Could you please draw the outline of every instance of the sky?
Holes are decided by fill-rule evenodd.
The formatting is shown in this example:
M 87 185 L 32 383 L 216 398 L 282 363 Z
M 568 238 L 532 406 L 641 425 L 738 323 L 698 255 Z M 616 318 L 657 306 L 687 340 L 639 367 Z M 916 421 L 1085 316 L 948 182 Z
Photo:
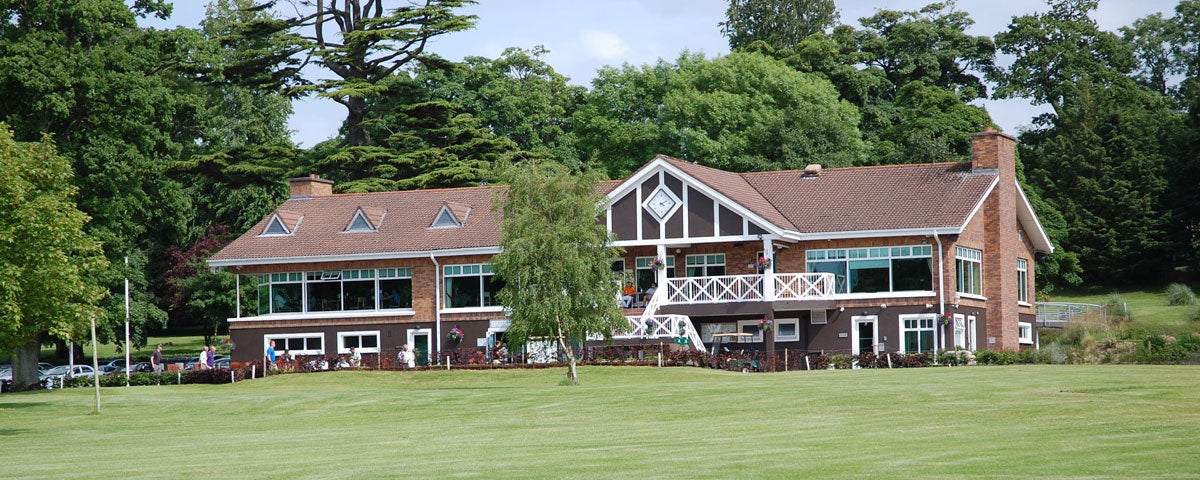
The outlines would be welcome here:
M 479 16 L 475 29 L 436 37 L 426 49 L 456 62 L 467 56 L 497 57 L 507 47 L 531 48 L 541 45 L 549 51 L 546 61 L 573 84 L 588 86 L 600 67 L 653 64 L 659 59 L 674 61 L 682 51 L 700 52 L 711 58 L 729 53 L 729 47 L 718 26 L 728 4 L 726 0 L 482 0 L 461 12 Z M 294 142 L 307 148 L 336 135 L 345 114 L 343 107 L 329 100 L 310 97 L 296 101 L 289 124 Z M 1004 30 L 1014 16 L 1049 10 L 1043 0 L 958 0 L 957 9 L 969 12 L 976 25 L 968 32 L 975 35 L 993 35 Z M 1165 0 L 1102 0 L 1094 17 L 1102 28 L 1111 31 L 1157 11 L 1169 17 L 1176 2 Z M 1021 98 L 1003 101 L 986 100 L 974 102 L 986 108 L 1002 130 L 1014 133 L 1029 125 L 1032 118 L 1048 110 Z M 837 1 L 841 22 L 859 27 L 858 19 L 872 15 L 879 9 L 915 11 L 934 0 Z M 204 14 L 205 0 L 176 0 L 172 17 L 165 21 L 147 21 L 143 24 L 162 28 L 177 25 L 197 27 Z

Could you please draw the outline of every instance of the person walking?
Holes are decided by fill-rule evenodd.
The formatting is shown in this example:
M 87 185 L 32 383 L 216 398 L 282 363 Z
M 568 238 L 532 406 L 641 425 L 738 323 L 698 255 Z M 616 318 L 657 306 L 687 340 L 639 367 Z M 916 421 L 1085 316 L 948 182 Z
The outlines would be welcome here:
M 151 357 L 151 363 L 153 372 L 157 374 L 162 373 L 163 369 L 162 358 L 162 344 L 158 344 L 156 348 Z

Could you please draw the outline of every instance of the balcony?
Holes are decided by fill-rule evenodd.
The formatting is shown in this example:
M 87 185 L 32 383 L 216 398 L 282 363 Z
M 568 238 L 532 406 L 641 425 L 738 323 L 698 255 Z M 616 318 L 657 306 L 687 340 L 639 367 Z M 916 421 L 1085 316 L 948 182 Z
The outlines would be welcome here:
M 660 305 L 732 303 L 737 302 L 831 300 L 835 293 L 835 275 L 828 273 L 784 273 L 771 275 L 754 274 L 750 275 L 732 275 L 722 276 L 669 278 L 665 286 L 665 296 L 661 301 Z

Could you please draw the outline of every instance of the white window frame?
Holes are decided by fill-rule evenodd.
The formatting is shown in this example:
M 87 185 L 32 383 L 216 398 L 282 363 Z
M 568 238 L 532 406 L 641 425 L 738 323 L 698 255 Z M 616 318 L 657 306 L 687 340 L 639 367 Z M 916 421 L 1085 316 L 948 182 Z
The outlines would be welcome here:
M 701 340 L 707 344 L 712 344 L 714 341 L 713 335 L 720 333 L 734 333 L 738 330 L 736 324 L 729 322 L 724 323 L 707 323 L 701 324 Z
M 872 247 L 829 249 L 814 249 L 806 251 L 806 271 L 814 272 L 815 267 L 810 265 L 814 263 L 843 263 L 845 270 L 843 275 L 835 274 L 835 289 L 837 293 L 843 295 L 878 296 L 882 295 L 891 296 L 899 292 L 932 292 L 932 282 L 930 290 L 897 290 L 895 286 L 896 281 L 894 261 L 901 260 L 920 259 L 933 263 L 932 245 L 920 244 L 918 245 L 900 245 Z M 850 292 L 850 283 L 851 265 L 856 262 L 869 260 L 886 261 L 888 265 L 888 290 L 876 292 Z
M 276 351 L 277 355 L 281 355 L 285 351 L 293 355 L 322 355 L 324 354 L 328 344 L 324 333 L 318 332 L 310 333 L 272 334 L 264 334 L 264 353 L 269 346 L 272 340 L 277 340 L 277 347 Z M 322 347 L 323 348 L 317 349 L 289 350 L 285 348 L 278 348 L 278 340 L 285 339 L 295 339 L 298 338 L 320 338 Z M 306 341 L 306 347 L 308 346 Z
M 789 318 L 785 319 L 776 319 L 774 323 L 775 325 L 773 329 L 775 337 L 775 341 L 780 342 L 792 342 L 800 340 L 800 323 L 798 318 Z M 780 330 L 780 325 L 792 325 L 794 329 L 794 335 L 781 335 Z
M 495 273 L 491 263 L 474 263 L 472 264 L 453 264 L 443 265 L 441 278 L 443 299 L 442 306 L 442 311 L 447 312 L 499 312 L 505 308 L 501 305 L 485 306 L 486 284 L 484 277 L 493 277 Z M 447 296 L 451 292 L 446 284 L 447 280 L 452 278 L 476 278 L 480 284 L 480 304 L 475 306 L 455 307 L 450 307 L 450 300 Z M 462 273 L 462 271 L 474 267 L 478 267 L 478 273 Z M 448 273 L 457 268 L 459 273 Z
M 1034 343 L 1033 336 L 1033 325 L 1029 322 L 1018 322 L 1018 338 L 1020 344 L 1032 345 Z
M 901 353 L 911 353 L 936 352 L 937 348 L 937 341 L 936 314 L 919 314 L 917 315 L 899 315 L 899 323 L 900 341 L 898 351 Z M 920 349 L 920 345 L 918 345 L 919 351 L 915 352 L 908 352 L 906 349 L 906 336 L 908 332 L 917 332 L 918 336 L 918 344 L 920 344 L 920 332 L 927 331 L 932 333 L 931 338 L 931 342 L 928 349 Z M 909 327 L 906 323 L 911 321 L 916 323 L 917 327 Z
M 1021 258 L 1017 258 L 1017 282 L 1018 304 L 1023 305 L 1029 305 L 1028 290 L 1028 260 Z
M 380 331 L 377 330 L 373 331 L 359 331 L 337 332 L 337 352 L 340 354 L 349 354 L 349 348 L 343 347 L 344 343 L 343 339 L 346 337 L 360 337 L 359 342 L 361 346 L 361 337 L 372 335 L 376 337 L 376 347 L 372 348 L 368 348 L 358 347 L 357 353 L 379 353 L 381 338 Z
M 982 283 L 984 276 L 982 270 L 982 251 L 968 247 L 956 246 L 956 291 L 965 296 L 982 297 L 984 291 Z
M 967 325 L 966 316 L 962 314 L 953 314 L 954 322 L 953 343 L 955 348 L 968 349 L 967 338 Z
M 708 253 L 706 254 L 693 254 L 685 256 L 685 276 L 690 276 L 688 270 L 692 268 L 700 268 L 704 270 L 704 277 L 708 277 L 708 268 L 719 266 L 726 272 L 722 275 L 728 275 L 729 271 L 727 263 L 727 257 L 725 253 Z M 709 257 L 719 257 L 719 262 L 709 262 Z M 690 259 L 700 258 L 700 263 L 691 264 Z
M 763 333 L 760 324 L 760 320 L 755 319 L 753 320 L 741 320 L 737 321 L 737 328 L 736 332 L 740 333 L 745 331 L 742 327 L 749 325 L 756 327 L 756 333 L 750 337 L 738 337 L 738 343 L 758 343 L 763 341 Z

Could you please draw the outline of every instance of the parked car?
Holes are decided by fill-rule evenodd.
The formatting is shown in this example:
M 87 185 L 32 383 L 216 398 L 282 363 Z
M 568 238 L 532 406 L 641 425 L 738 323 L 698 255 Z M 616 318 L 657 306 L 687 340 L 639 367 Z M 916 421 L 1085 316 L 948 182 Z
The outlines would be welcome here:
M 215 360 L 215 368 L 224 369 L 230 369 L 231 359 L 229 358 L 220 358 Z
M 99 371 L 101 375 L 108 376 L 119 373 L 123 372 L 123 368 L 117 366 L 109 365 L 99 365 Z
M 199 362 L 199 356 L 193 357 L 188 360 L 184 368 L 186 370 L 190 370 L 194 369 Z M 228 361 L 224 367 L 219 366 L 221 360 L 228 360 L 228 356 L 219 354 L 214 356 L 214 363 L 216 363 L 218 368 L 228 368 Z
M 138 362 L 133 364 L 132 373 L 147 372 L 153 372 L 153 366 L 148 362 Z M 120 372 L 124 372 L 123 368 Z
M 92 375 L 94 371 L 92 367 L 87 365 L 79 365 L 69 366 L 65 365 L 52 368 L 41 375 L 40 380 L 45 388 L 51 389 L 62 385 L 65 380 L 74 377 Z

